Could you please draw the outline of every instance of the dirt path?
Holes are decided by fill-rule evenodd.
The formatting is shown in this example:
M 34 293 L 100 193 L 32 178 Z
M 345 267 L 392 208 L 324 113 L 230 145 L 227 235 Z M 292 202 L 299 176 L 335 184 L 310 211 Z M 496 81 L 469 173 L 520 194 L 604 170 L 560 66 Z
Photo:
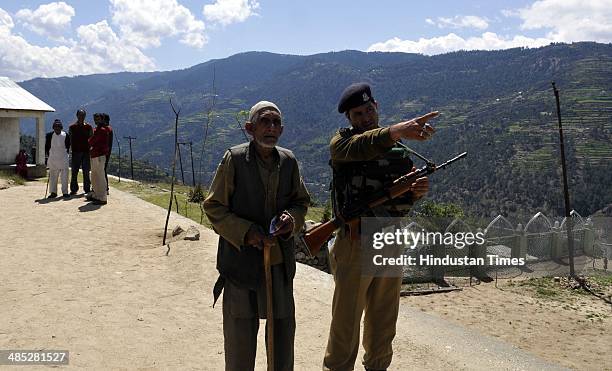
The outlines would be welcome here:
M 211 289 L 216 278 L 215 261 L 217 236 L 211 231 L 201 226 L 201 241 L 172 243 L 169 256 L 165 256 L 166 248 L 160 247 L 165 211 L 128 194 L 112 189 L 108 205 L 99 208 L 87 205 L 82 197 L 56 201 L 38 200 L 44 195 L 44 184 L 31 183 L 0 191 L 0 234 L 3 240 L 0 252 L 0 349 L 66 349 L 70 351 L 70 369 L 138 369 L 223 370 L 223 345 L 220 307 L 212 308 Z M 557 369 L 538 358 L 505 343 L 411 308 L 403 303 L 394 346 L 396 350 L 392 370 L 505 369 Z M 333 281 L 329 275 L 299 264 L 295 284 L 297 328 L 296 341 L 296 370 L 316 370 L 320 367 L 328 332 Z M 256 369 L 265 370 L 265 350 L 261 330 Z M 182 224 L 183 229 L 194 223 L 173 213 L 170 225 Z

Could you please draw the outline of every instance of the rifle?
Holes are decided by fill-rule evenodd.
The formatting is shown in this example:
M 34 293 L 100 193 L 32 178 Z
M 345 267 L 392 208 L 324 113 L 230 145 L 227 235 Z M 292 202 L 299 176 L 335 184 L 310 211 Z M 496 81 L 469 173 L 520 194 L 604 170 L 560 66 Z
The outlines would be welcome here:
M 373 197 L 368 201 L 344 209 L 340 215 L 336 215 L 329 221 L 313 228 L 304 234 L 303 241 L 312 255 L 316 255 L 322 246 L 330 237 L 335 230 L 347 224 L 355 226 L 359 223 L 361 215 L 371 209 L 381 205 L 390 200 L 398 197 L 409 191 L 414 181 L 418 179 L 448 166 L 452 163 L 466 156 L 468 152 L 464 152 L 438 166 L 431 162 L 429 162 L 421 168 L 400 177 L 395 180 L 379 194 Z

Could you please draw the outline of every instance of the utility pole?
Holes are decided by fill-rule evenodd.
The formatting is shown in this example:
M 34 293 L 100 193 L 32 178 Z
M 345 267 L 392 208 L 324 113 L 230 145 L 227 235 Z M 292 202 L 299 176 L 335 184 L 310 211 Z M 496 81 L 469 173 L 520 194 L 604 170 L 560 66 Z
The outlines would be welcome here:
M 133 166 L 132 147 L 132 140 L 136 140 L 138 138 L 134 137 L 129 136 L 125 137 L 124 138 L 129 140 L 130 156 L 130 161 L 131 175 L 131 179 L 134 180 L 133 170 Z
M 568 242 L 570 277 L 575 277 L 574 264 L 573 227 L 573 222 L 571 214 L 566 165 L 565 154 L 563 130 L 561 120 L 559 90 L 555 87 L 555 82 L 552 82 L 553 91 L 555 95 L 559 130 L 561 163 L 562 167 L 563 182 L 564 200 L 565 208 L 566 226 Z
M 180 149 L 180 144 L 182 144 L 181 142 L 177 142 L 177 148 L 179 160 L 180 169 L 181 173 L 182 181 L 183 186 L 185 184 L 184 173 L 182 163 L 182 157 Z M 178 203 L 177 206 L 178 208 Z
M 115 136 L 115 139 L 117 143 L 117 146 L 119 154 L 119 169 L 118 178 L 118 182 L 121 182 L 121 172 L 122 168 L 121 155 L 121 148 L 118 136 Z
M 195 176 L 194 165 L 193 156 L 192 145 L 192 141 L 188 142 L 179 142 L 179 145 L 189 145 L 190 149 L 190 154 L 192 173 L 192 184 L 194 188 L 195 186 Z

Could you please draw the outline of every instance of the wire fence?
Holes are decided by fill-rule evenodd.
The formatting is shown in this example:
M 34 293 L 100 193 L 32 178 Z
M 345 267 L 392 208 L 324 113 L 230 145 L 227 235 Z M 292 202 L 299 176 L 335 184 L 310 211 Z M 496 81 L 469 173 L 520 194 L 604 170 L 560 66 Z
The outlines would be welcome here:
M 404 283 L 441 282 L 466 282 L 465 278 L 502 278 L 560 276 L 569 275 L 570 268 L 566 218 L 554 220 L 541 213 L 537 213 L 524 225 L 520 223 L 515 225 L 502 216 L 497 216 L 485 227 L 468 225 L 462 221 L 462 231 L 483 231 L 485 238 L 485 243 L 481 245 L 471 244 L 462 249 L 437 245 L 426 245 L 404 250 L 406 255 L 417 256 L 436 255 L 435 251 L 443 249 L 441 254 L 452 258 L 463 257 L 483 257 L 484 264 L 470 267 L 448 265 L 444 266 L 423 264 L 404 267 Z M 611 271 L 608 262 L 612 257 L 612 217 L 595 216 L 584 219 L 573 210 L 571 219 L 573 224 L 572 235 L 574 250 L 574 266 L 576 275 L 586 274 L 594 270 Z M 513 259 L 520 259 L 524 264 L 507 264 Z M 452 227 L 445 230 L 452 232 Z

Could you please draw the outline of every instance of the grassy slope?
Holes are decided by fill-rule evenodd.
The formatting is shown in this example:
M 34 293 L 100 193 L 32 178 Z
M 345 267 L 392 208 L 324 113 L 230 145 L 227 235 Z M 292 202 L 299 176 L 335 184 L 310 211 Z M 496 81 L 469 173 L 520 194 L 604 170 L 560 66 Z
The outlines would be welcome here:
M 0 179 L 2 179 L 13 182 L 15 184 L 21 185 L 25 184 L 25 180 L 19 176 L 12 172 L 4 171 L 0 171 Z
M 167 209 L 169 203 L 171 184 L 163 183 L 155 183 L 119 182 L 115 179 L 109 179 L 110 186 L 132 194 L 146 201 Z M 174 189 L 174 193 L 178 202 L 178 213 L 210 228 L 210 223 L 205 214 L 202 213 L 198 204 L 196 203 L 187 202 L 189 192 L 191 187 L 183 185 L 175 185 Z M 323 214 L 323 207 L 310 207 L 306 219 L 319 221 Z M 173 202 L 173 211 L 177 212 L 177 204 Z

